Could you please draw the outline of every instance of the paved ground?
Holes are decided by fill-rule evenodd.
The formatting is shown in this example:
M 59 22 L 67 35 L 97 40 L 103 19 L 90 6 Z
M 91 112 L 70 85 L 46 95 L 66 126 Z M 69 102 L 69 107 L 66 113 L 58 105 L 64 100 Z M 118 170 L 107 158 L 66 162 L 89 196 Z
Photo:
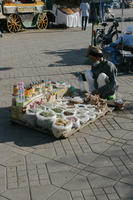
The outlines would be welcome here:
M 49 77 L 55 80 L 63 80 L 68 81 L 77 88 L 78 86 L 77 80 L 72 74 L 72 72 L 88 69 L 86 54 L 87 47 L 90 42 L 90 26 L 87 31 L 82 31 L 78 28 L 74 29 L 60 30 L 48 30 L 44 32 L 36 30 L 29 30 L 22 33 L 14 34 L 4 34 L 4 36 L 0 41 L 0 200 L 80 200 L 133 200 L 133 91 L 132 86 L 133 78 L 133 74 L 117 76 L 120 86 L 119 91 L 127 102 L 126 110 L 119 112 L 114 112 L 98 120 L 94 123 L 86 127 L 68 139 L 58 140 L 30 129 L 23 127 L 13 125 L 9 123 L 12 88 L 13 84 L 22 80 L 27 83 L 33 80 L 47 79 Z

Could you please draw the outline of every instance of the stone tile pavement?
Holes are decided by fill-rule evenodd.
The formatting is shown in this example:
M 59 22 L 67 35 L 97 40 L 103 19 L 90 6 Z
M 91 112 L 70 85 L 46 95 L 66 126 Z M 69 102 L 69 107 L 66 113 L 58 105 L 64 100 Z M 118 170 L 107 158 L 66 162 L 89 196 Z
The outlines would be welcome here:
M 78 88 L 78 83 L 72 72 L 80 71 L 90 68 L 87 64 L 86 52 L 91 36 L 90 31 L 91 27 L 88 27 L 88 31 L 82 32 L 79 28 L 62 30 L 48 30 L 44 32 L 36 30 L 28 30 L 24 32 L 15 34 L 5 34 L 0 41 L 0 135 L 0 200 L 87 200 L 133 200 L 133 91 L 132 86 L 133 78 L 133 74 L 123 75 L 118 76 L 119 87 L 119 91 L 127 102 L 125 110 L 111 113 L 84 128 L 79 132 L 67 139 L 57 140 L 53 138 L 22 126 L 13 125 L 9 122 L 10 118 L 10 110 L 12 90 L 13 84 L 22 80 L 27 83 L 36 80 L 51 78 L 55 80 L 63 80 L 67 81 Z

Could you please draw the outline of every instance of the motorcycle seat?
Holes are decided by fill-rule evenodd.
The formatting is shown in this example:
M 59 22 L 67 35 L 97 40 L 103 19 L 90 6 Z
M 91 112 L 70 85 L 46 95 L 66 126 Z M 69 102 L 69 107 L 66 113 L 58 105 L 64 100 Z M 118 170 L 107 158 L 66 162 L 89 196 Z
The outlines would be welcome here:
M 103 22 L 101 25 L 104 27 L 106 27 L 108 24 L 109 23 Z
M 133 54 L 133 47 L 125 46 L 123 46 L 123 51 L 122 48 L 121 44 L 118 48 L 118 50 L 122 51 L 123 52 L 127 52 L 127 54 Z

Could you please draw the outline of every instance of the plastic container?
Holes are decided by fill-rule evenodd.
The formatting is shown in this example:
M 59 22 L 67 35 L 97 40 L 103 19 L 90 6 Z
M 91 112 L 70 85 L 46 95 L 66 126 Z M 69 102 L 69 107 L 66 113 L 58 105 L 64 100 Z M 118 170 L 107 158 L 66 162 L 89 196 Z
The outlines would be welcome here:
M 76 112 L 76 110 L 74 109 L 67 109 L 62 112 L 63 117 L 74 117 Z
M 84 102 L 82 98 L 79 96 L 75 96 L 77 97 L 70 98 L 70 100 L 69 101 L 74 103 L 75 104 L 82 104 Z
M 56 116 L 54 112 L 50 110 L 46 110 L 48 111 L 40 111 L 36 113 L 37 123 L 38 127 L 45 129 L 51 129 L 52 127 L 53 122 L 56 120 Z M 41 116 L 43 115 L 41 114 L 47 114 L 45 115 Z
M 77 104 L 75 105 L 77 113 L 78 111 L 84 113 L 86 113 L 87 109 L 86 110 L 86 105 L 84 104 Z
M 51 108 L 51 110 L 55 112 L 55 114 L 61 114 L 62 113 L 64 109 L 62 107 L 58 106 L 56 107 Z
M 81 109 L 77 109 L 76 112 L 75 116 L 76 114 L 76 116 L 85 115 L 87 114 L 87 110 L 82 109 L 84 110 Z
M 90 119 L 89 115 L 81 114 L 83 115 L 77 115 L 77 116 L 79 119 L 81 124 L 83 124 L 88 123 L 86 122 L 90 120 Z
M 18 94 L 17 101 L 18 103 L 22 103 L 25 102 L 25 94 L 24 83 L 23 82 L 19 82 L 18 85 Z
M 78 109 L 86 109 L 86 105 L 84 104 L 77 104 L 74 106 Z
M 56 138 L 60 138 L 61 136 L 70 132 L 71 132 L 73 124 L 71 121 L 65 120 L 67 123 L 66 125 L 57 125 L 57 121 L 53 122 L 52 129 L 53 134 Z
M 94 120 L 96 118 L 96 114 L 94 113 L 90 113 L 86 116 L 88 116 L 89 120 Z
M 22 121 L 33 127 L 35 127 L 36 123 L 36 113 L 34 109 L 27 109 L 24 115 L 23 116 Z
M 79 118 L 75 117 L 67 117 L 65 118 L 73 123 L 72 129 L 73 128 L 77 129 L 80 128 L 80 122 Z
M 17 96 L 18 94 L 18 85 L 16 83 L 13 87 L 13 96 Z
M 66 88 L 67 86 L 65 82 L 56 82 L 56 87 L 61 89 L 62 88 Z

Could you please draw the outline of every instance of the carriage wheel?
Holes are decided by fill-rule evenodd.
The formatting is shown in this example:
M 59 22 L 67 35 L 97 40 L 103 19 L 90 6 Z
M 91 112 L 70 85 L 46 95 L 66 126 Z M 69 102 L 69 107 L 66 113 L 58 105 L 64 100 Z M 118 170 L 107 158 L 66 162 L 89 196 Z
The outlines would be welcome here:
M 18 32 L 22 30 L 22 25 L 20 17 L 16 14 L 10 14 L 7 20 L 7 27 L 10 33 L 11 32 L 15 32 L 13 33 Z
M 38 15 L 37 24 L 37 28 L 40 29 L 46 29 L 48 25 L 48 18 L 46 14 L 47 13 L 41 13 Z

